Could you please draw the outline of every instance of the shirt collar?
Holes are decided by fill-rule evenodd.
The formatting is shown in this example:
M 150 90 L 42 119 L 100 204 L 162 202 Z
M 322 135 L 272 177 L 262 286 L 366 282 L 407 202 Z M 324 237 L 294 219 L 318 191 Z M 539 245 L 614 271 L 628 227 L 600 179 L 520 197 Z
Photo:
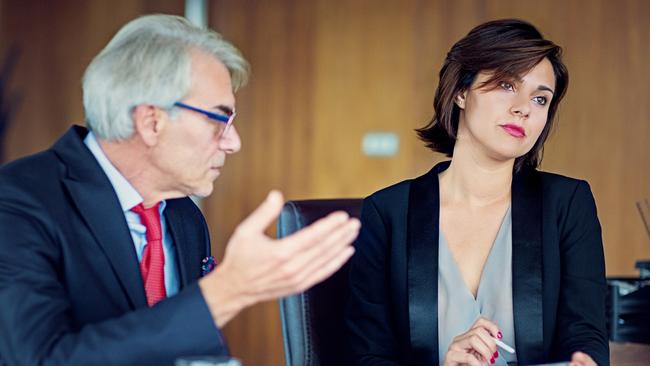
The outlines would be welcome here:
M 128 211 L 135 206 L 143 202 L 143 199 L 137 191 L 110 161 L 104 153 L 92 131 L 90 131 L 84 140 L 84 143 L 95 157 L 104 172 L 107 176 L 116 193 L 122 209 L 124 211 Z M 161 204 L 161 212 L 165 205 L 164 200 Z

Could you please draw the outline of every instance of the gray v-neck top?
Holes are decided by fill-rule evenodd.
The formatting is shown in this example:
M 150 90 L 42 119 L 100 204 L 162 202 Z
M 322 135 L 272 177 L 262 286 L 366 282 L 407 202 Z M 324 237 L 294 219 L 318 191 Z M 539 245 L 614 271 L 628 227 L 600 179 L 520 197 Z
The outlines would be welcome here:
M 498 325 L 503 335 L 502 341 L 516 349 L 515 344 L 512 296 L 512 245 L 511 210 L 508 208 L 485 264 L 481 277 L 476 299 L 467 287 L 440 228 L 439 233 L 438 306 L 438 325 L 439 359 L 441 365 L 454 337 L 466 332 L 480 316 L 492 321 Z M 515 362 L 517 357 L 499 348 L 499 356 L 495 361 L 495 365 L 505 366 L 507 362 Z

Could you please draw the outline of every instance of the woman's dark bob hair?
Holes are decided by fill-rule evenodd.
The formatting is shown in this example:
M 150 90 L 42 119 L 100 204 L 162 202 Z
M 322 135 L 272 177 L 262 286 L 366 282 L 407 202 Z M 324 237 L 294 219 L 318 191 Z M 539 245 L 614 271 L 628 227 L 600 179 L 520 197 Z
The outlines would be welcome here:
M 568 72 L 561 59 L 562 49 L 551 41 L 544 39 L 538 30 L 528 22 L 515 19 L 505 19 L 487 22 L 474 28 L 462 39 L 455 44 L 448 53 L 439 75 L 440 81 L 434 97 L 434 117 L 426 126 L 416 130 L 419 136 L 430 149 L 452 157 L 458 128 L 460 110 L 455 101 L 456 96 L 470 88 L 479 72 L 484 71 L 492 73 L 491 77 L 484 85 L 489 85 L 504 80 L 517 80 L 546 57 L 552 65 L 556 81 L 554 95 L 549 106 L 547 121 L 538 139 L 529 152 L 515 160 L 515 172 L 525 167 L 537 168 L 540 163 L 543 153 L 543 146 L 552 128 L 555 114 L 568 86 Z

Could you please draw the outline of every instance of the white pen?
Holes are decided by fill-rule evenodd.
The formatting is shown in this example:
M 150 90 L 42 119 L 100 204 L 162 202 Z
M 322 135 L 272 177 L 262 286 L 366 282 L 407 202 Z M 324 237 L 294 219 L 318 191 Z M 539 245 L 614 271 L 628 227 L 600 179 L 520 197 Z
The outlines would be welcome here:
M 492 337 L 497 345 L 498 346 L 504 350 L 512 354 L 516 353 L 515 352 L 515 350 L 510 346 L 506 344 L 500 340 L 494 337 Z

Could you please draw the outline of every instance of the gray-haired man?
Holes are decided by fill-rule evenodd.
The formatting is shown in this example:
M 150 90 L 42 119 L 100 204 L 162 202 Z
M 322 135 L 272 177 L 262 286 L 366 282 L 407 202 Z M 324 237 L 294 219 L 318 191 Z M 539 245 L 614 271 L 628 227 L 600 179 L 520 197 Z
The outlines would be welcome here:
M 224 260 L 215 270 L 203 277 L 210 248 L 205 220 L 187 195 L 209 196 L 227 156 L 240 150 L 241 141 L 232 122 L 235 115 L 234 91 L 246 82 L 249 66 L 236 49 L 214 32 L 194 27 L 181 17 L 157 15 L 141 17 L 124 26 L 89 66 L 83 80 L 84 104 L 89 130 L 78 126 L 71 128 L 52 148 L 0 168 L 0 360 L 10 365 L 114 365 L 170 364 L 180 356 L 227 354 L 227 350 L 219 329 L 242 309 L 253 304 L 301 291 L 333 274 L 351 255 L 360 223 L 342 213 L 335 213 L 294 235 L 278 242 L 263 235 L 265 228 L 278 216 L 283 200 L 279 192 L 271 192 L 259 208 L 237 227 L 227 246 Z

